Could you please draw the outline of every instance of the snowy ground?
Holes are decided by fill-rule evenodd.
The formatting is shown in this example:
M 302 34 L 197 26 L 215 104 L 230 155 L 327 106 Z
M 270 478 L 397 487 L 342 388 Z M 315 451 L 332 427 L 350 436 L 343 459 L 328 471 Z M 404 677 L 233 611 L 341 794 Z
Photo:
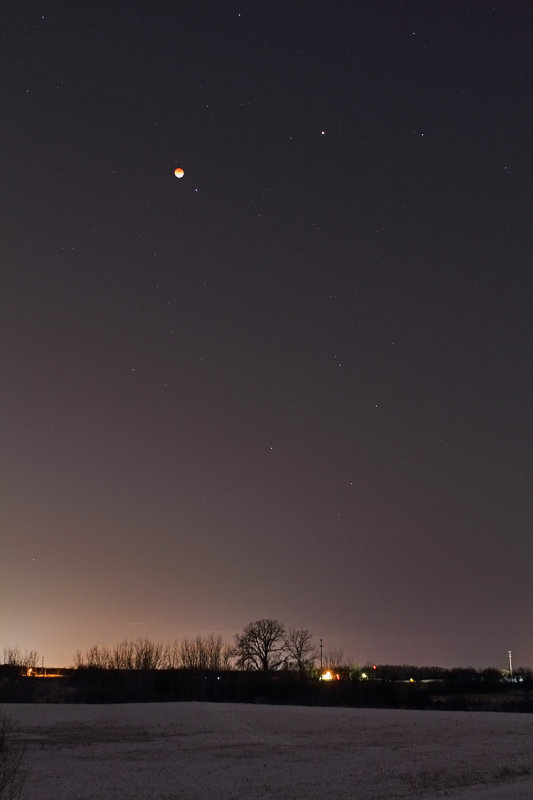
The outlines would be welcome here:
M 325 800 L 401 798 L 459 798 L 463 800 L 524 800 L 533 798 L 533 714 L 382 710 L 190 703 L 163 703 L 95 706 L 83 705 L 0 704 L 2 710 L 19 724 L 19 735 L 27 741 L 25 800 L 208 800 Z

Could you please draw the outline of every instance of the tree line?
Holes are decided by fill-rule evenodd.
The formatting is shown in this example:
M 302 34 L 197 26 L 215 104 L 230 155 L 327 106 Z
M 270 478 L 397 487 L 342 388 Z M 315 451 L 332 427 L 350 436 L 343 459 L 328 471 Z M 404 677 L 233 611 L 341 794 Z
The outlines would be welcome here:
M 165 644 L 145 638 L 123 641 L 113 647 L 94 645 L 85 651 L 75 651 L 74 666 L 80 669 L 160 670 L 165 669 L 186 669 L 226 671 L 232 669 L 267 672 L 283 669 L 296 670 L 303 674 L 313 667 L 318 651 L 310 631 L 306 629 L 287 627 L 276 619 L 265 618 L 250 623 L 239 633 L 235 634 L 233 643 L 224 642 L 221 636 L 210 635 L 178 640 Z
M 29 650 L 21 651 L 19 647 L 3 647 L 3 665 L 11 667 L 22 667 L 27 669 L 36 667 L 38 663 L 39 657 L 36 650 Z
M 46 680 L 31 680 L 29 674 L 38 677 L 43 673 L 27 670 L 38 663 L 37 651 L 22 652 L 19 648 L 4 648 L 4 665 L 0 667 L 0 702 L 127 702 L 166 701 L 261 702 L 379 707 L 514 710 L 533 712 L 533 671 L 522 668 L 509 672 L 496 669 L 452 668 L 381 664 L 359 667 L 348 662 L 341 651 L 322 651 L 308 629 L 287 627 L 276 619 L 266 618 L 248 623 L 229 643 L 214 634 L 178 640 L 165 644 L 145 638 L 123 641 L 112 647 L 96 645 L 75 653 L 73 666 Z
M 492 684 L 502 682 L 502 671 L 492 668 L 479 670 L 469 667 L 462 668 L 422 667 L 403 665 L 383 665 L 361 668 L 346 659 L 342 650 L 323 650 L 318 647 L 309 629 L 288 627 L 276 619 L 264 618 L 247 624 L 241 632 L 235 634 L 232 643 L 225 642 L 220 635 L 197 636 L 167 643 L 155 642 L 148 638 L 126 639 L 112 647 L 93 645 L 85 651 L 77 650 L 72 664 L 76 670 L 133 671 L 194 670 L 198 672 L 227 672 L 231 671 L 265 673 L 285 672 L 298 673 L 302 676 L 318 677 L 317 662 L 320 654 L 320 667 L 325 671 L 332 671 L 337 679 L 376 680 L 389 683 L 399 682 L 437 681 Z M 3 647 L 3 666 L 10 669 L 35 669 L 40 659 L 36 650 L 21 651 L 19 647 Z M 519 668 L 503 679 L 509 682 L 532 685 L 533 675 L 531 669 Z
M 140 638 L 136 640 L 124 640 L 114 647 L 109 648 L 104 646 L 94 645 L 85 652 L 76 651 L 74 658 L 74 666 L 79 669 L 130 670 L 195 669 L 202 670 L 225 670 L 231 668 L 231 648 L 219 637 L 212 634 L 206 637 L 198 636 L 192 639 L 175 640 L 168 644 L 154 642 L 147 638 Z
M 288 627 L 277 619 L 263 618 L 247 624 L 241 632 L 235 634 L 232 642 L 225 642 L 220 635 L 197 636 L 193 638 L 176 639 L 169 643 L 155 642 L 148 638 L 126 639 L 111 647 L 95 644 L 84 651 L 78 650 L 74 653 L 73 666 L 80 669 L 132 670 L 190 669 L 205 670 L 236 670 L 267 672 L 282 670 L 296 671 L 303 675 L 314 668 L 319 655 L 319 649 L 310 631 L 305 628 Z M 3 662 L 5 666 L 35 669 L 41 659 L 36 650 L 21 651 L 20 647 L 3 647 Z M 322 652 L 321 658 L 324 668 L 346 671 L 351 665 L 341 649 Z

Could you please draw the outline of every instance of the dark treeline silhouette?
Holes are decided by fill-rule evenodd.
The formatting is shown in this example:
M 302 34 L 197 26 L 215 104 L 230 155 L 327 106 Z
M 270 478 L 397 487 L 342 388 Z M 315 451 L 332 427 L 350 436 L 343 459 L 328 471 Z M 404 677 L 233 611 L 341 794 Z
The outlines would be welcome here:
M 103 703 L 200 700 L 218 702 L 276 703 L 431 709 L 475 709 L 533 711 L 533 672 L 520 668 L 511 673 L 495 669 L 425 667 L 409 665 L 369 665 L 360 667 L 350 663 L 340 651 L 321 652 L 320 670 L 317 663 L 319 652 L 308 629 L 285 628 L 278 620 L 263 619 L 249 623 L 230 645 L 214 634 L 163 644 L 146 639 L 126 640 L 111 648 L 94 645 L 85 652 L 76 651 L 73 667 L 61 670 L 39 669 L 35 651 L 22 655 L 17 648 L 4 649 L 4 665 L 0 667 L 0 702 L 48 702 Z
M 29 668 L 35 668 L 38 662 L 38 653 L 34 650 L 22 652 L 19 647 L 3 647 L 3 664 L 9 666 Z
M 321 680 L 318 671 L 302 674 L 298 671 L 286 669 L 269 671 L 232 669 L 222 670 L 173 668 L 167 669 L 110 669 L 99 667 L 81 667 L 64 670 L 61 677 L 44 678 L 30 677 L 13 666 L 0 666 L 0 702 L 120 703 L 125 702 L 200 701 L 351 706 L 431 709 L 533 711 L 533 675 L 530 670 L 517 670 L 512 677 L 495 670 L 453 669 L 426 667 L 377 665 L 330 681 Z
M 168 644 L 153 642 L 149 639 L 125 640 L 112 648 L 94 645 L 83 654 L 80 650 L 75 653 L 74 664 L 77 668 L 94 668 L 106 670 L 154 670 L 182 668 L 187 669 L 214 670 L 227 670 L 231 667 L 232 648 L 223 642 L 222 638 L 212 634 L 206 637 L 198 636 L 194 639 L 175 640 Z
M 297 670 L 301 675 L 313 668 L 317 650 L 313 642 L 312 635 L 307 629 L 286 628 L 281 622 L 268 618 L 249 623 L 242 632 L 235 635 L 233 644 L 225 643 L 220 636 L 210 635 L 205 637 L 197 636 L 193 639 L 176 640 L 167 644 L 153 642 L 149 639 L 125 640 L 112 648 L 94 645 L 84 653 L 77 651 L 74 657 L 74 666 L 79 667 L 136 670 L 178 668 L 208 670 L 228 670 L 234 667 L 241 670 L 252 671 Z

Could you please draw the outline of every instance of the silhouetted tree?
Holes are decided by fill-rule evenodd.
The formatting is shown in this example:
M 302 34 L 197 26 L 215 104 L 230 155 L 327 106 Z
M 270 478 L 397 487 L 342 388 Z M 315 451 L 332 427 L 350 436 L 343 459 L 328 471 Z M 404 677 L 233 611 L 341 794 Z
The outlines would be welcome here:
M 238 666 L 244 669 L 263 671 L 268 671 L 277 669 L 286 662 L 288 654 L 284 643 L 286 632 L 284 625 L 279 621 L 269 618 L 251 622 L 247 625 L 242 633 L 235 635 L 235 646 L 234 650 Z
M 222 637 L 211 634 L 206 637 L 197 636 L 194 640 L 185 639 L 181 643 L 176 639 L 168 645 L 153 642 L 147 638 L 132 641 L 126 640 L 111 648 L 94 645 L 84 653 L 77 649 L 74 658 L 74 667 L 80 668 L 150 671 L 154 670 L 182 668 L 208 670 L 225 670 L 231 667 L 232 648 L 223 642 Z
M 346 660 L 343 649 L 331 649 L 326 652 L 323 659 L 325 667 L 337 671 L 348 668 L 349 666 L 349 660 Z
M 163 645 L 160 643 L 155 643 L 146 638 L 144 639 L 139 639 L 134 642 L 133 659 L 134 669 L 139 670 L 156 670 L 161 668 L 163 661 Z
M 95 645 L 91 646 L 83 655 L 78 649 L 74 657 L 74 663 L 77 668 L 83 667 L 97 669 L 150 670 L 160 669 L 164 664 L 164 646 L 160 643 L 155 643 L 148 639 L 140 639 L 133 641 L 125 640 L 112 649 Z
M 134 669 L 135 653 L 135 645 L 133 641 L 125 640 L 118 644 L 110 653 L 110 668 L 128 670 Z
M 177 669 L 180 665 L 180 650 L 181 644 L 176 637 L 172 642 L 168 643 L 165 647 L 163 655 L 163 665 L 165 669 Z
M 343 679 L 349 679 L 353 666 L 349 658 L 346 657 L 342 649 L 331 649 L 326 652 L 324 656 L 324 666 Z
M 312 635 L 310 631 L 306 629 L 299 629 L 289 628 L 286 632 L 284 639 L 284 646 L 288 653 L 294 660 L 299 671 L 303 675 L 312 665 L 317 655 L 317 649 L 312 640 Z
M 95 669 L 109 669 L 111 666 L 111 655 L 108 648 L 97 645 L 92 645 L 86 652 L 85 656 L 81 658 L 81 662 L 77 665 Z M 76 654 L 75 658 L 77 658 L 79 651 Z
M 22 657 L 19 647 L 3 647 L 3 664 L 10 666 L 20 666 Z
M 179 646 L 179 666 L 188 669 L 211 670 L 224 670 L 229 668 L 231 657 L 231 648 L 223 643 L 222 637 L 211 634 L 206 637 L 196 636 L 195 640 L 184 639 Z
M 19 647 L 3 647 L 3 663 L 10 666 L 15 666 L 29 668 L 35 668 L 38 661 L 38 655 L 36 650 L 26 650 L 23 654 Z
M 20 772 L 20 768 L 24 752 L 24 748 L 21 742 L 15 738 L 14 731 L 15 733 L 14 725 L 9 718 L 2 714 L 0 717 L 0 800 L 19 800 L 22 794 L 23 782 Z

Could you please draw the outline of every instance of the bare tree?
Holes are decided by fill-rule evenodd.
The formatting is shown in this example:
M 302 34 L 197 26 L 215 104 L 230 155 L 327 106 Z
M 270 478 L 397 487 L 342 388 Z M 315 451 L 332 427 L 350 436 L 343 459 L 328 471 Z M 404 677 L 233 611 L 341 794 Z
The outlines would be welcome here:
M 111 653 L 108 648 L 97 645 L 92 645 L 84 654 L 79 650 L 76 651 L 74 657 L 74 663 L 76 668 L 109 669 L 111 664 L 112 658 Z
M 216 650 L 217 666 L 212 668 L 219 670 L 230 670 L 232 666 L 233 647 L 229 644 L 221 640 L 221 637 L 217 637 Z M 220 646 L 218 641 L 220 638 Z
M 348 663 L 345 658 L 344 651 L 341 649 L 329 649 L 324 655 L 324 664 L 329 668 L 337 671 L 348 666 Z
M 324 658 L 324 662 L 328 669 L 332 671 L 342 678 L 348 678 L 352 668 L 352 664 L 350 658 L 346 657 L 342 649 L 332 649 L 327 651 Z
M 179 667 L 186 669 L 192 669 L 199 668 L 197 650 L 194 641 L 186 638 L 181 641 L 179 648 Z
M 268 671 L 277 669 L 286 662 L 287 654 L 284 643 L 286 631 L 284 625 L 279 621 L 268 618 L 249 623 L 241 634 L 235 634 L 235 647 L 234 651 L 237 658 L 237 663 L 240 668 L 261 671 Z
M 37 666 L 38 660 L 38 654 L 36 650 L 25 650 L 23 658 L 23 665 L 28 669 L 33 669 Z
M 232 648 L 223 642 L 222 637 L 211 634 L 204 638 L 198 636 L 193 640 L 185 640 L 180 643 L 176 638 L 171 644 L 154 643 L 148 638 L 140 638 L 134 641 L 124 640 L 113 648 L 92 645 L 84 654 L 78 649 L 74 655 L 74 667 L 79 668 L 134 670 L 153 670 L 183 667 L 207 670 L 218 670 L 229 669 L 231 665 Z
M 22 655 L 19 647 L 3 647 L 3 664 L 11 666 L 22 666 Z
M 168 669 L 177 669 L 180 665 L 180 643 L 176 637 L 173 641 L 165 645 L 163 656 L 163 668 Z
M 135 647 L 134 643 L 128 640 L 124 640 L 124 641 L 115 646 L 110 655 L 110 667 L 116 669 L 130 670 L 134 668 L 134 657 Z
M 18 800 L 22 797 L 23 783 L 23 779 L 20 772 L 20 768 L 24 753 L 24 747 L 22 743 L 16 739 L 14 725 L 9 718 L 2 714 L 0 716 L 0 800 Z
M 163 663 L 163 645 L 160 643 L 155 643 L 146 638 L 144 639 L 138 639 L 133 645 L 133 668 L 139 670 L 155 670 L 160 669 Z
M 219 670 L 228 669 L 230 665 L 231 653 L 231 648 L 224 643 L 221 636 L 215 637 L 213 633 L 206 637 L 196 636 L 195 640 L 184 639 L 179 646 L 179 665 L 184 668 L 188 669 L 211 670 Z
M 85 667 L 85 662 L 83 654 L 80 649 L 77 649 L 74 654 L 73 661 L 74 666 L 76 669 L 80 669 Z
M 285 634 L 284 645 L 289 654 L 293 658 L 300 673 L 302 675 L 311 667 L 317 655 L 317 649 L 312 640 L 312 635 L 310 631 L 306 629 L 299 629 L 289 628 Z
M 3 647 L 3 661 L 4 665 L 23 667 L 27 669 L 35 667 L 38 661 L 38 654 L 36 650 L 26 650 L 23 654 L 19 647 Z
M 112 649 L 95 645 L 91 647 L 83 655 L 79 650 L 75 652 L 74 663 L 77 668 L 117 669 L 128 670 L 153 670 L 162 668 L 164 664 L 164 646 L 160 643 L 155 643 L 148 639 L 141 638 L 135 641 L 124 640 Z
M 97 645 L 94 645 L 87 650 L 85 658 L 85 666 L 98 669 L 108 669 L 111 661 L 111 657 L 108 648 Z

